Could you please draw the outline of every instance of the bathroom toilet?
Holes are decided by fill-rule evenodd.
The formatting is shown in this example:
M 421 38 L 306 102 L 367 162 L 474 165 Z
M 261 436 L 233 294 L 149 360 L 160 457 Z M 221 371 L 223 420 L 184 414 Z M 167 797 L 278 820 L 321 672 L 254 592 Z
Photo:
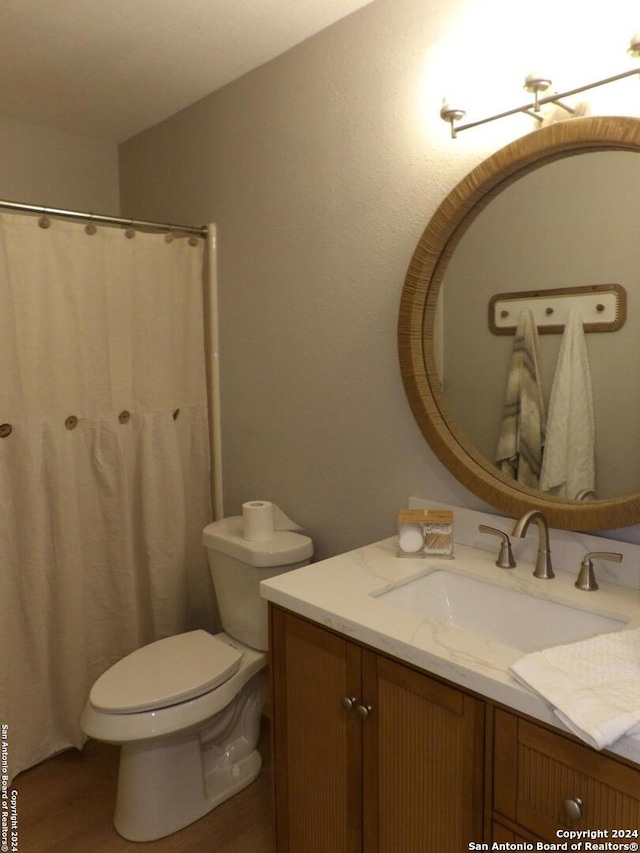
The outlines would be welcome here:
M 94 684 L 81 717 L 82 730 L 92 738 L 121 746 L 114 826 L 123 837 L 132 841 L 153 841 L 185 827 L 251 783 L 259 774 L 262 760 L 256 748 L 267 691 L 266 671 L 268 639 L 267 604 L 259 595 L 259 581 L 308 564 L 313 548 L 310 538 L 292 531 L 276 531 L 270 539 L 257 542 L 243 539 L 243 518 L 238 516 L 211 523 L 202 531 L 224 633 L 214 635 L 198 630 L 162 639 L 136 650 L 106 671 Z

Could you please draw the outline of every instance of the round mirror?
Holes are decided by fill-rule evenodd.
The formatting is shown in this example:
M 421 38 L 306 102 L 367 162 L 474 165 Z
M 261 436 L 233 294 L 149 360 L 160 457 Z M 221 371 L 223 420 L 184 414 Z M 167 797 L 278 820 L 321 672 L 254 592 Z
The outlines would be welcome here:
M 447 197 L 428 224 L 411 260 L 402 295 L 398 331 L 401 370 L 407 396 L 418 425 L 438 457 L 463 484 L 488 503 L 514 517 L 533 507 L 542 509 L 552 526 L 588 530 L 626 526 L 640 521 L 640 446 L 633 429 L 640 416 L 640 383 L 634 379 L 640 360 L 640 321 L 635 312 L 640 296 L 640 167 L 640 121 L 636 118 L 577 118 L 536 131 L 502 149 L 471 172 Z M 521 293 L 578 293 L 614 284 L 627 300 L 628 315 L 621 317 L 617 302 L 618 322 L 602 326 L 593 334 L 585 327 L 592 382 L 596 435 L 597 495 L 586 495 L 587 500 L 566 499 L 526 486 L 503 474 L 494 461 L 514 336 L 495 330 L 497 296 L 514 295 L 518 306 Z M 547 399 L 562 336 L 562 327 L 539 337 L 539 362 L 543 396 Z

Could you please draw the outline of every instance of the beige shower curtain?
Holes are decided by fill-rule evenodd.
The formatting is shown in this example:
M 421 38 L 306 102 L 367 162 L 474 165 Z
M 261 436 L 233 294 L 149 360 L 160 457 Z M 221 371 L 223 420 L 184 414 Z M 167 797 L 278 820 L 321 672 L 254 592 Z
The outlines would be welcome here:
M 211 627 L 210 583 L 199 533 L 210 519 L 209 460 L 203 318 L 203 241 L 101 227 L 97 229 L 55 219 L 43 228 L 36 217 L 0 214 L 0 658 L 0 712 L 10 777 L 57 751 L 84 743 L 78 720 L 93 681 L 116 660 L 146 642 L 196 626 Z

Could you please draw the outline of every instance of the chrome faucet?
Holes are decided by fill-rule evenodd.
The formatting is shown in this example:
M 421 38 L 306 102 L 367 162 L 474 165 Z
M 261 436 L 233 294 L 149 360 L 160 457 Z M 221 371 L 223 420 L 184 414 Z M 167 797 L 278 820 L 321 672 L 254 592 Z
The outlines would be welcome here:
M 623 558 L 623 554 L 616 552 L 589 552 L 585 557 L 582 562 L 578 578 L 574 585 L 579 589 L 586 591 L 596 591 L 599 587 L 595 577 L 592 560 L 594 559 L 603 560 L 620 563 Z
M 539 541 L 539 546 L 535 568 L 533 573 L 536 578 L 545 579 L 551 579 L 555 577 L 552 566 L 549 542 L 549 535 L 548 526 L 545 518 L 539 510 L 529 510 L 516 522 L 511 535 L 523 539 L 531 521 L 535 521 L 538 527 Z
M 516 562 L 513 556 L 511 543 L 508 535 L 500 530 L 483 524 L 479 524 L 479 531 L 485 533 L 499 536 L 501 539 L 500 551 L 495 563 L 497 567 L 508 569 L 516 567 Z

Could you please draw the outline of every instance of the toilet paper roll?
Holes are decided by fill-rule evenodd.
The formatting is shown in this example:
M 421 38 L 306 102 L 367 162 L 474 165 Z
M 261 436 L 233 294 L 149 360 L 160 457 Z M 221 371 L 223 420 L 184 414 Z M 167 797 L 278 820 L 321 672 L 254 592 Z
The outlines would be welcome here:
M 273 535 L 274 531 L 274 519 L 273 506 L 270 502 L 262 501 L 250 501 L 243 504 L 242 508 L 243 518 L 243 534 L 244 538 L 250 541 L 262 541 L 270 539 Z
M 301 530 L 299 526 L 289 518 L 285 514 L 278 506 L 270 502 L 254 500 L 244 503 L 242 507 L 243 521 L 243 537 L 250 541 L 264 541 L 270 539 L 276 530 Z

